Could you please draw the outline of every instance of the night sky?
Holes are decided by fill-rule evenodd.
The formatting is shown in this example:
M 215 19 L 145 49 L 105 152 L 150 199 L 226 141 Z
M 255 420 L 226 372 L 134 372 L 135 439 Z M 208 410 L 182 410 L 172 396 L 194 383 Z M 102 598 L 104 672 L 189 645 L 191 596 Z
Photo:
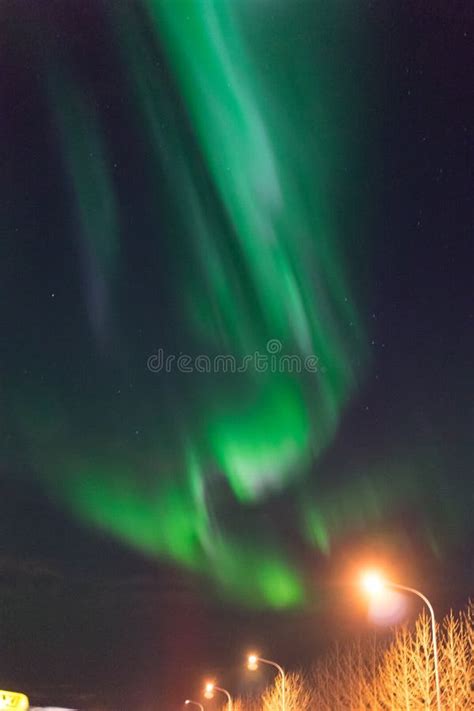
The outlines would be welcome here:
M 310 665 L 336 639 L 347 639 L 371 628 L 353 582 L 359 565 L 379 562 L 400 581 L 426 591 L 440 613 L 463 605 L 474 591 L 472 442 L 474 304 L 472 289 L 474 102 L 474 13 L 469 2 L 361 2 L 221 0 L 3 1 L 0 10 L 1 253 L 0 453 L 0 687 L 24 690 L 34 703 L 106 710 L 177 708 L 185 697 L 199 694 L 203 677 L 211 673 L 237 692 L 249 692 L 255 684 L 242 669 L 242 658 L 251 646 L 291 667 Z M 231 356 L 239 366 L 258 351 L 267 364 L 216 372 L 216 358 Z M 280 367 L 283 354 L 310 365 L 297 370 Z M 175 356 L 166 369 L 159 364 L 166 355 Z M 410 602 L 409 617 L 420 610 Z

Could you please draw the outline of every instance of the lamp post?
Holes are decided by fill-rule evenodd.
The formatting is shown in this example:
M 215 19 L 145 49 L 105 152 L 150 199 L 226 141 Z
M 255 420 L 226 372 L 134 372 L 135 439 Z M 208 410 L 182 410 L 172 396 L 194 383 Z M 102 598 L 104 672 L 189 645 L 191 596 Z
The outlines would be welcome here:
M 201 703 L 188 699 L 183 703 L 186 705 L 193 705 L 197 706 L 200 710 L 200 711 L 204 711 L 204 707 Z
M 254 671 L 258 668 L 258 664 L 260 663 L 272 666 L 277 669 L 278 672 L 281 677 L 282 689 L 281 697 L 282 701 L 282 711 L 286 710 L 285 688 L 286 684 L 286 677 L 284 669 L 277 663 L 273 661 L 262 658 L 254 654 L 248 655 L 247 665 L 249 670 Z
M 228 711 L 232 711 L 233 707 L 232 697 L 229 692 L 225 689 L 216 685 L 212 682 L 207 682 L 205 686 L 205 690 L 204 695 L 206 699 L 212 699 L 215 691 L 217 691 L 225 695 L 227 699 L 227 703 Z
M 386 588 L 404 591 L 415 595 L 422 599 L 428 608 L 430 614 L 431 620 L 435 681 L 437 704 L 437 710 L 441 711 L 441 697 L 439 673 L 439 665 L 437 644 L 436 623 L 434 610 L 432 605 L 428 598 L 422 593 L 416 589 L 390 581 L 386 581 L 380 574 L 375 571 L 370 571 L 363 574 L 361 582 L 363 587 L 370 595 L 376 595 Z

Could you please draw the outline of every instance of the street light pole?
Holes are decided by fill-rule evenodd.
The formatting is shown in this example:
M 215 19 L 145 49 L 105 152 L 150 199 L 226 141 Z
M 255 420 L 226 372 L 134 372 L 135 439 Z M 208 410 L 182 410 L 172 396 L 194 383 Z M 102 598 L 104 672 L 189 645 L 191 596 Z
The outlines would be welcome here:
M 204 711 L 204 707 L 201 703 L 188 699 L 184 701 L 185 705 L 193 705 L 197 706 L 200 710 L 200 711 Z
M 232 698 L 229 692 L 225 689 L 218 686 L 214 686 L 215 690 L 220 692 L 226 696 L 227 697 L 228 705 L 228 711 L 232 711 L 233 707 Z
M 370 595 L 377 595 L 386 587 L 411 593 L 421 598 L 428 608 L 430 613 L 432 633 L 435 680 L 437 704 L 437 710 L 441 711 L 441 697 L 439 673 L 439 667 L 437 641 L 435 613 L 432 605 L 427 597 L 417 589 L 389 581 L 385 580 L 377 571 L 367 571 L 362 577 L 361 584 Z
M 248 665 L 250 669 L 256 669 L 258 663 L 261 663 L 272 666 L 276 668 L 281 677 L 282 689 L 281 697 L 282 699 L 282 711 L 286 711 L 286 688 L 286 677 L 285 672 L 281 665 L 273 661 L 262 658 L 255 655 L 249 655 L 248 660 Z
M 436 624 L 434 609 L 428 598 L 421 592 L 413 588 L 399 584 L 390 582 L 386 582 L 386 586 L 411 593 L 421 598 L 428 608 L 430 613 L 432 633 L 434 666 L 437 704 L 437 710 L 441 711 L 441 697 L 439 673 L 439 667 L 437 641 Z
M 229 692 L 225 689 L 214 684 L 214 682 L 208 682 L 205 686 L 205 692 L 204 694 L 207 699 L 212 699 L 215 691 L 218 691 L 226 696 L 227 700 L 227 705 L 228 711 L 232 711 L 233 707 L 232 697 Z

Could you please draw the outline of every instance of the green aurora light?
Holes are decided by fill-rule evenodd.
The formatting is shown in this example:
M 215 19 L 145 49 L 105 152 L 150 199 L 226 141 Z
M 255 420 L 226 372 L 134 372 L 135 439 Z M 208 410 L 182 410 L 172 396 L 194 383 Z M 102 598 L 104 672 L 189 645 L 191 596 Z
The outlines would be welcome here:
M 65 231 L 80 255 L 84 313 L 80 312 L 82 343 L 77 359 L 56 333 L 46 347 L 63 366 L 45 368 L 47 383 L 35 394 L 12 383 L 9 393 L 29 459 L 41 472 L 52 493 L 84 520 L 114 535 L 148 555 L 166 558 L 213 578 L 224 591 L 252 604 L 283 608 L 303 602 L 305 587 L 277 530 L 268 531 L 253 512 L 255 506 L 302 477 L 334 438 L 343 411 L 367 369 L 367 352 L 346 251 L 353 233 L 341 234 L 338 198 L 344 192 L 343 165 L 359 157 L 351 145 L 351 90 L 342 85 L 335 99 L 327 79 L 343 81 L 337 67 L 322 67 L 324 52 L 302 31 L 308 22 L 331 28 L 356 42 L 343 13 L 334 9 L 322 18 L 320 5 L 275 4 L 272 27 L 268 29 L 263 8 L 254 2 L 148 0 L 142 4 L 116 4 L 106 10 L 107 41 L 104 53 L 117 72 L 121 93 L 115 132 L 110 129 L 100 83 L 80 73 L 74 51 L 58 44 L 46 24 L 36 27 L 43 93 L 69 191 L 66 203 Z M 272 339 L 281 342 L 284 353 L 318 358 L 317 373 L 265 372 L 160 375 L 147 372 L 146 359 L 156 348 L 241 358 L 264 349 Z M 330 534 L 323 515 L 310 508 L 301 516 L 313 542 L 326 551 Z M 117 177 L 119 159 L 143 169 L 132 208 L 127 207 L 134 180 Z M 151 263 L 133 262 L 130 244 L 146 244 Z M 237 507 L 246 524 L 232 527 L 226 520 L 227 511 Z M 123 423 L 139 422 L 139 437 L 124 435 Z M 70 367 L 80 368 L 80 386 L 71 383 Z M 134 387 L 117 391 L 116 383 L 134 379 Z M 286 34 L 286 42 L 275 46 L 277 33 Z M 145 278 L 155 269 L 155 284 Z

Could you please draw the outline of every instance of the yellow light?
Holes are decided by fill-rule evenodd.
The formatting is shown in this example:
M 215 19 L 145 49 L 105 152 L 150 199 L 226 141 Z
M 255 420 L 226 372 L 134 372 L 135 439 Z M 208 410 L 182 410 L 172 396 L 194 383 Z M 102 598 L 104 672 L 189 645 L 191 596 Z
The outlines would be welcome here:
M 26 711 L 29 707 L 29 700 L 27 696 L 21 693 L 17 692 L 12 692 L 0 690 L 0 709 L 21 709 Z
M 205 690 L 204 695 L 206 699 L 212 699 L 214 695 L 215 684 L 212 682 L 207 682 L 205 686 Z
M 257 670 L 258 666 L 258 659 L 257 655 L 253 654 L 252 654 L 248 656 L 247 665 L 248 669 L 252 671 L 253 671 Z
M 370 570 L 365 572 L 361 577 L 361 585 L 365 592 L 371 595 L 377 595 L 382 592 L 385 587 L 386 583 L 384 579 L 380 573 L 374 570 Z

